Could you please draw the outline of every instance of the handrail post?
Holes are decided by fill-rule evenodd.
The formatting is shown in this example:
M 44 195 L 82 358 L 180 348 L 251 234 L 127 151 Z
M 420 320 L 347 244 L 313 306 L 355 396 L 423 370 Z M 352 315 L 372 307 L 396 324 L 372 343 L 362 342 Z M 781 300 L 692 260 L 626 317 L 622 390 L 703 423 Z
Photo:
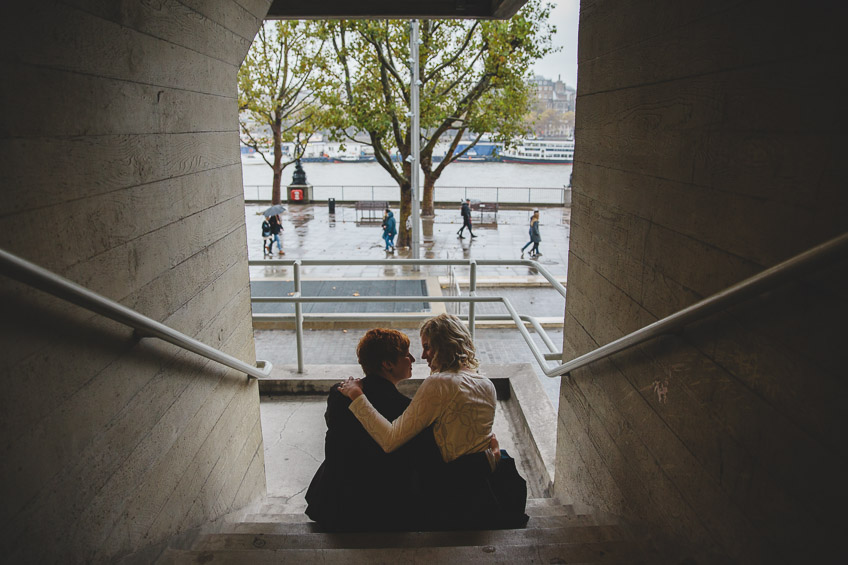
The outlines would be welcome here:
M 303 323 L 302 304 L 299 300 L 295 303 L 296 333 L 297 360 L 298 374 L 302 374 L 304 370 L 303 347 Z M 294 288 L 295 296 L 301 297 L 301 275 L 300 271 L 301 265 L 301 260 L 296 260 L 293 265 L 294 281 Z
M 476 296 L 477 274 L 477 262 L 471 259 L 470 264 L 469 293 L 469 296 Z M 469 305 L 469 328 L 472 340 L 473 342 L 475 335 L 475 311 L 476 303 L 470 300 Z

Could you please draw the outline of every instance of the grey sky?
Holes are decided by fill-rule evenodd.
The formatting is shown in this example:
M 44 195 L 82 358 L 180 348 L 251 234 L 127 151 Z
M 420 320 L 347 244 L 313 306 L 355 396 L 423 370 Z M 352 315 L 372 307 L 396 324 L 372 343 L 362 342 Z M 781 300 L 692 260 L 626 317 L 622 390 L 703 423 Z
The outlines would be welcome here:
M 563 81 L 570 86 L 576 87 L 577 75 L 577 40 L 578 30 L 579 0 L 560 0 L 550 2 L 554 5 L 549 20 L 557 27 L 557 31 L 553 38 L 553 45 L 562 47 L 560 51 L 549 55 L 536 63 L 533 67 L 534 73 L 555 80 L 560 76 Z

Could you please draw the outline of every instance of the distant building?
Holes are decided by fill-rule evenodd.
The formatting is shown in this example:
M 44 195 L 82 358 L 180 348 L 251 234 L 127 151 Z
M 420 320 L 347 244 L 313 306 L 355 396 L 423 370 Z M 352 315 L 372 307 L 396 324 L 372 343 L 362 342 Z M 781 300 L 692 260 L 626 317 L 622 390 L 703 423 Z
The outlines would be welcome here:
M 529 81 L 536 89 L 536 99 L 540 106 L 545 109 L 551 109 L 562 112 L 574 111 L 575 107 L 576 90 L 562 82 L 559 76 L 556 81 L 537 75 Z

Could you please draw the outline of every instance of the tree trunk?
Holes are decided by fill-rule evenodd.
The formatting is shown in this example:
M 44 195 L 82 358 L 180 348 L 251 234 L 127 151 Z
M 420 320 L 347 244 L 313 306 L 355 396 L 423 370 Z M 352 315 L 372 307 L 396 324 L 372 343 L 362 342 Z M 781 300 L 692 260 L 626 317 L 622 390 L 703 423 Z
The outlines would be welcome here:
M 422 196 L 421 211 L 421 216 L 431 217 L 435 215 L 434 208 L 434 184 L 438 177 L 437 175 L 433 175 L 432 168 L 432 152 L 428 155 L 421 154 L 421 164 L 424 181 Z
M 274 142 L 273 151 L 274 153 L 272 171 L 273 169 L 273 180 L 271 201 L 272 205 L 281 203 L 281 181 L 283 168 L 282 165 L 282 147 L 281 124 L 279 120 L 272 127 Z
M 435 215 L 434 208 L 434 184 L 438 177 L 430 173 L 425 173 L 424 177 L 423 198 L 421 215 L 430 217 Z
M 411 183 L 407 181 L 400 186 L 400 214 L 397 227 L 398 231 L 398 247 L 409 247 L 411 244 L 411 230 L 406 226 L 411 213 Z
M 278 163 L 275 158 L 275 163 L 273 169 L 273 180 L 271 202 L 273 204 L 277 204 L 281 203 L 281 181 L 282 171 Z

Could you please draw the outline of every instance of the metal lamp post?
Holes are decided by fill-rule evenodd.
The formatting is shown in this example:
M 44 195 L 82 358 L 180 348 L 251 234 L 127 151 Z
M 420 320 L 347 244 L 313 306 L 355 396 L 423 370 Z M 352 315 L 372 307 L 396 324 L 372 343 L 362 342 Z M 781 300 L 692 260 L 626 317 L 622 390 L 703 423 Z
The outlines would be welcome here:
M 420 222 L 419 215 L 420 209 L 419 186 L 420 162 L 420 123 L 419 88 L 420 84 L 419 75 L 419 20 L 410 20 L 410 56 L 411 86 L 410 90 L 411 114 L 410 136 L 411 142 L 411 197 L 412 239 L 411 246 L 413 259 L 418 259 L 420 255 Z M 415 269 L 419 268 L 416 264 Z

